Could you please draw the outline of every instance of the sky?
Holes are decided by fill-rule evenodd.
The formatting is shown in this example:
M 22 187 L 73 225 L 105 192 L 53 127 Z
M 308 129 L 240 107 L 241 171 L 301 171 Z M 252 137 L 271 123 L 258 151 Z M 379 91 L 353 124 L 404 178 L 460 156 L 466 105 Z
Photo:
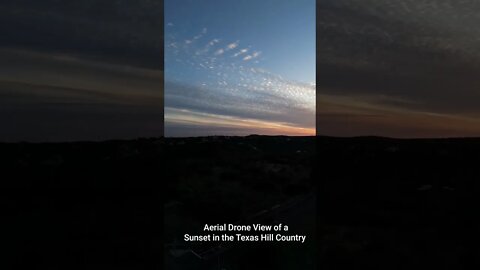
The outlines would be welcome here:
M 315 128 L 315 105 L 317 134 L 336 136 L 443 137 L 480 136 L 480 94 L 477 77 L 480 72 L 480 4 L 475 1 L 435 0 L 318 0 L 316 26 L 314 0 L 288 1 L 139 0 L 135 1 L 113 0 L 98 1 L 88 0 L 5 0 L 0 4 L 0 141 L 61 141 L 123 139 L 142 137 L 157 137 L 163 134 L 164 106 L 164 85 L 166 136 L 231 135 L 263 134 L 312 135 Z M 315 68 L 315 43 L 318 62 Z M 163 1 L 166 13 L 163 20 Z
M 320 0 L 317 5 L 317 134 L 335 136 L 358 136 L 369 135 L 395 137 L 455 137 L 480 136 L 480 27 L 480 1 L 439 0 Z
M 163 0 L 138 0 L 134 1 L 112 0 L 72 0 L 68 1 L 48 0 L 0 0 L 0 61 L 0 142 L 29 141 L 36 142 L 121 139 L 129 139 L 141 137 L 158 137 L 163 135 Z
M 263 1 L 247 0 L 205 0 L 201 1 L 189 0 L 165 0 L 165 136 L 184 137 L 190 136 L 263 134 L 268 135 L 315 135 L 315 0 L 267 0 Z

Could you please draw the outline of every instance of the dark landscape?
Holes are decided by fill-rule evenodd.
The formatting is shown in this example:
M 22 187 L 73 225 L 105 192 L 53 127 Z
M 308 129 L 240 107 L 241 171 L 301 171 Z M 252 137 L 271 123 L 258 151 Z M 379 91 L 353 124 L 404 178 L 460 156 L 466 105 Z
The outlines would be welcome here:
M 6 223 L 15 232 L 6 241 L 12 243 L 12 262 L 19 268 L 32 256 L 37 259 L 28 263 L 60 268 L 72 265 L 87 266 L 91 269 L 140 269 L 150 261 L 156 261 L 161 253 L 170 269 L 216 269 L 219 261 L 227 269 L 267 269 L 275 261 L 274 269 L 313 269 L 316 264 L 323 269 L 350 269 L 355 266 L 365 266 L 371 269 L 414 269 L 435 267 L 439 269 L 466 269 L 467 265 L 476 264 L 480 252 L 475 240 L 479 233 L 477 204 L 480 172 L 477 162 L 480 156 L 480 139 L 472 138 L 446 139 L 392 139 L 377 137 L 352 138 L 261 136 L 233 137 L 216 136 L 195 138 L 156 138 L 121 141 L 34 144 L 26 143 L 0 144 L 4 187 L 19 187 L 3 197 L 9 218 Z M 218 248 L 214 245 L 183 245 L 179 234 L 200 232 L 203 223 L 243 223 L 252 221 L 266 223 L 284 222 L 292 224 L 292 230 L 314 235 L 317 222 L 317 240 L 306 246 L 284 245 L 237 245 Z M 178 256 L 180 249 L 211 254 L 198 262 L 195 258 Z M 314 243 L 320 254 L 314 255 Z M 164 244 L 159 245 L 162 233 Z
M 354 267 L 365 266 L 371 269 L 467 269 L 478 268 L 479 249 L 476 242 L 479 232 L 478 192 L 479 188 L 480 170 L 478 163 L 480 156 L 480 138 L 434 139 L 392 139 L 376 137 L 341 138 L 319 137 L 317 141 L 317 181 L 319 188 L 317 211 L 321 228 L 319 233 L 320 253 L 318 261 L 323 269 L 350 269 Z
M 194 138 L 173 138 L 165 140 L 166 172 L 164 176 L 166 181 L 165 208 L 165 269 L 275 269 L 315 269 L 315 195 L 314 183 L 311 176 L 315 150 L 315 137 L 259 136 L 236 137 L 214 136 Z M 306 244 L 258 243 L 216 243 L 184 244 L 183 233 L 203 234 L 202 230 L 205 223 L 210 224 L 224 223 L 247 224 L 257 223 L 268 224 L 288 223 L 293 233 L 306 234 L 312 237 Z
M 24 222 L 44 224 L 63 222 L 57 227 L 45 228 L 48 236 L 39 236 L 34 232 L 11 238 L 21 253 L 36 253 L 50 267 L 52 261 L 63 267 L 69 266 L 67 261 L 72 260 L 80 265 L 106 265 L 129 270 L 135 262 L 158 261 L 162 254 L 159 237 L 163 231 L 165 265 L 171 269 L 211 269 L 218 266 L 219 259 L 227 269 L 261 269 L 278 263 L 277 269 L 291 269 L 296 266 L 313 269 L 315 253 L 313 238 L 308 244 L 294 248 L 288 245 L 259 245 L 255 243 L 229 246 L 199 260 L 183 256 L 173 256 L 180 248 L 205 254 L 219 244 L 175 246 L 184 233 L 200 233 L 205 223 L 247 223 L 259 222 L 266 224 L 281 222 L 288 223 L 294 233 L 314 235 L 315 229 L 315 192 L 311 174 L 315 150 L 313 137 L 257 136 L 237 137 L 213 136 L 194 138 L 154 138 L 123 141 L 56 143 L 33 144 L 28 143 L 1 144 L 3 171 L 12 178 L 3 182 L 3 186 L 24 188 L 16 190 L 29 190 L 28 195 L 11 195 L 7 200 L 12 210 L 11 227 L 15 228 L 19 224 L 28 227 Z M 64 259 L 55 262 L 44 254 L 56 254 Z M 44 247 L 47 238 L 52 245 Z

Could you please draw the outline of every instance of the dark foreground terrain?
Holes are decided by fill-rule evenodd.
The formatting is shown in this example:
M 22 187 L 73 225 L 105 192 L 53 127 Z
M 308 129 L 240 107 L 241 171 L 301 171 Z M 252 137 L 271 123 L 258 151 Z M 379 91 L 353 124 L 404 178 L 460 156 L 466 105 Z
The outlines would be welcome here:
M 92 269 L 145 269 L 147 265 L 164 265 L 171 269 L 218 269 L 219 262 L 225 269 L 291 269 L 295 267 L 313 269 L 315 254 L 313 236 L 307 245 L 293 247 L 286 245 L 235 245 L 218 249 L 218 244 L 182 245 L 183 233 L 200 233 L 205 223 L 268 223 L 289 222 L 294 233 L 314 235 L 315 229 L 315 194 L 311 174 L 315 149 L 312 137 L 276 137 L 250 136 L 245 137 L 220 137 L 173 139 L 142 139 L 130 141 L 121 141 L 38 144 L 21 143 L 0 145 L 2 170 L 10 177 L 1 185 L 29 190 L 28 194 L 7 194 L 5 200 L 10 208 L 12 236 L 8 240 L 16 247 L 12 251 L 14 265 L 21 267 L 26 263 L 46 265 L 52 268 L 71 269 L 70 265 Z M 202 259 L 179 256 L 185 250 L 191 250 L 202 254 Z M 36 260 L 27 260 L 32 255 Z
M 371 269 L 469 269 L 473 264 L 477 269 L 480 252 L 476 241 L 480 229 L 478 205 L 480 139 L 437 139 L 402 140 L 381 138 L 281 137 L 248 136 L 244 137 L 218 137 L 179 139 L 143 139 L 128 141 L 89 142 L 46 144 L 0 144 L 0 164 L 2 172 L 2 204 L 6 206 L 5 219 L 9 234 L 4 241 L 10 248 L 7 257 L 12 269 L 29 266 L 47 266 L 51 269 L 154 269 L 164 265 L 172 269 L 218 269 L 218 265 L 226 269 L 314 269 L 316 263 L 322 269 L 350 269 L 364 266 Z M 215 245 L 185 245 L 180 237 L 184 232 L 196 233 L 206 223 L 279 223 L 290 223 L 300 233 L 314 235 L 317 227 L 316 253 L 315 240 L 304 246 L 286 245 L 240 245 L 219 247 Z M 203 254 L 202 261 L 188 255 L 188 249 Z
M 323 269 L 350 269 L 365 266 L 371 269 L 471 269 L 479 267 L 480 250 L 477 242 L 480 230 L 480 213 L 478 209 L 480 181 L 480 139 L 422 139 L 402 140 L 372 137 L 356 138 L 336 138 L 320 137 L 317 141 L 317 183 L 319 183 L 318 205 L 317 210 L 321 226 L 320 235 L 320 255 L 318 259 Z
M 178 139 L 168 139 L 165 143 L 165 154 L 168 158 L 165 162 L 168 169 L 165 174 L 166 181 L 165 208 L 165 264 L 168 269 L 314 269 L 315 247 L 315 192 L 312 171 L 315 150 L 314 137 L 281 137 L 249 136 L 247 137 L 217 137 Z M 202 234 L 203 224 L 222 224 L 224 223 L 249 224 L 257 223 L 266 224 L 288 224 L 291 228 L 292 233 L 307 234 L 312 238 L 305 244 L 252 243 L 234 244 L 211 243 L 187 244 L 183 243 L 183 233 Z

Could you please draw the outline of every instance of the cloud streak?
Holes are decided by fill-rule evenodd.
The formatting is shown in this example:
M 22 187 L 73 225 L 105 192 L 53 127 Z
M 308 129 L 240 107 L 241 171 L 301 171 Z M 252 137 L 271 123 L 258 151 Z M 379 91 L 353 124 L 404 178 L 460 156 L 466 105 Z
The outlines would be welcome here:
M 233 57 L 235 57 L 239 56 L 248 52 L 248 49 L 244 48 L 246 49 L 242 49 L 238 51 L 238 52 L 233 55 Z
M 260 56 L 261 52 L 254 52 L 253 54 L 245 56 L 243 59 L 244 61 L 248 61 L 258 57 Z
M 237 46 L 238 48 L 239 42 L 240 41 L 236 41 L 236 42 L 228 44 L 226 50 L 231 50 L 236 48 Z
M 125 66 L 87 60 L 59 54 L 43 53 L 22 50 L 0 49 L 0 57 L 11 64 L 7 66 L 0 66 L 0 118 L 2 125 L 0 136 L 0 141 L 63 141 L 121 139 L 163 135 L 163 93 L 162 88 L 163 72 L 159 70 Z
M 480 87 L 476 74 L 480 73 L 480 54 L 477 49 L 480 44 L 480 31 L 476 26 L 480 21 L 477 15 L 480 10 L 478 4 L 446 0 L 416 1 L 411 0 L 389 1 L 326 0 L 317 5 L 317 29 L 318 33 L 317 48 L 318 61 L 317 68 L 319 76 L 317 80 L 319 96 L 325 95 L 352 100 L 360 100 L 374 107 L 381 105 L 383 109 L 376 112 L 377 118 L 364 118 L 363 114 L 353 118 L 350 132 L 345 126 L 345 122 L 339 122 L 336 129 L 333 117 L 328 124 L 317 123 L 320 133 L 328 133 L 330 129 L 340 130 L 343 124 L 343 135 L 365 134 L 368 129 L 371 135 L 408 136 L 408 134 L 422 136 L 426 134 L 441 136 L 452 134 L 461 135 L 460 126 L 464 127 L 465 134 L 472 135 L 478 128 L 466 127 L 467 123 L 478 126 L 478 122 L 470 120 L 480 118 L 479 102 L 480 94 L 476 89 Z M 351 101 L 343 105 L 347 115 L 353 116 L 349 111 L 355 102 Z M 362 128 L 358 119 L 364 119 L 366 125 Z M 392 126 L 393 133 L 386 131 L 388 126 Z M 429 128 L 431 132 L 417 132 Z M 321 107 L 317 107 L 317 112 L 324 112 Z M 401 121 L 401 115 L 410 120 Z M 457 119 L 459 124 L 453 124 L 453 119 Z M 319 117 L 324 121 L 329 117 Z M 378 129 L 374 126 L 378 120 Z

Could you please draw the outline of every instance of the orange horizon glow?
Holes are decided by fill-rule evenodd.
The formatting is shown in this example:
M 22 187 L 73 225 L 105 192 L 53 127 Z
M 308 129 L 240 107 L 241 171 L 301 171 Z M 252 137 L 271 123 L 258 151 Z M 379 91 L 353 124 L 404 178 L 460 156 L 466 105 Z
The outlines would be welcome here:
M 252 134 L 271 135 L 302 136 L 315 136 L 316 131 L 314 122 L 311 127 L 303 127 L 293 126 L 288 123 L 276 122 L 242 118 L 230 116 L 217 115 L 205 113 L 193 112 L 189 110 L 182 110 L 169 108 L 167 113 L 165 115 L 165 123 L 167 123 L 194 126 L 207 129 L 210 128 L 215 128 L 235 130 L 235 135 L 248 135 Z M 168 137 L 168 131 L 166 128 L 166 137 Z M 218 134 L 208 134 L 211 135 L 220 135 Z
M 436 138 L 469 137 L 480 137 L 480 119 L 477 115 L 472 115 L 448 113 L 442 113 L 403 108 L 386 105 L 380 105 L 371 97 L 346 97 L 327 95 L 318 95 L 317 120 L 318 134 L 329 136 L 351 137 L 356 136 L 379 136 L 397 138 Z

